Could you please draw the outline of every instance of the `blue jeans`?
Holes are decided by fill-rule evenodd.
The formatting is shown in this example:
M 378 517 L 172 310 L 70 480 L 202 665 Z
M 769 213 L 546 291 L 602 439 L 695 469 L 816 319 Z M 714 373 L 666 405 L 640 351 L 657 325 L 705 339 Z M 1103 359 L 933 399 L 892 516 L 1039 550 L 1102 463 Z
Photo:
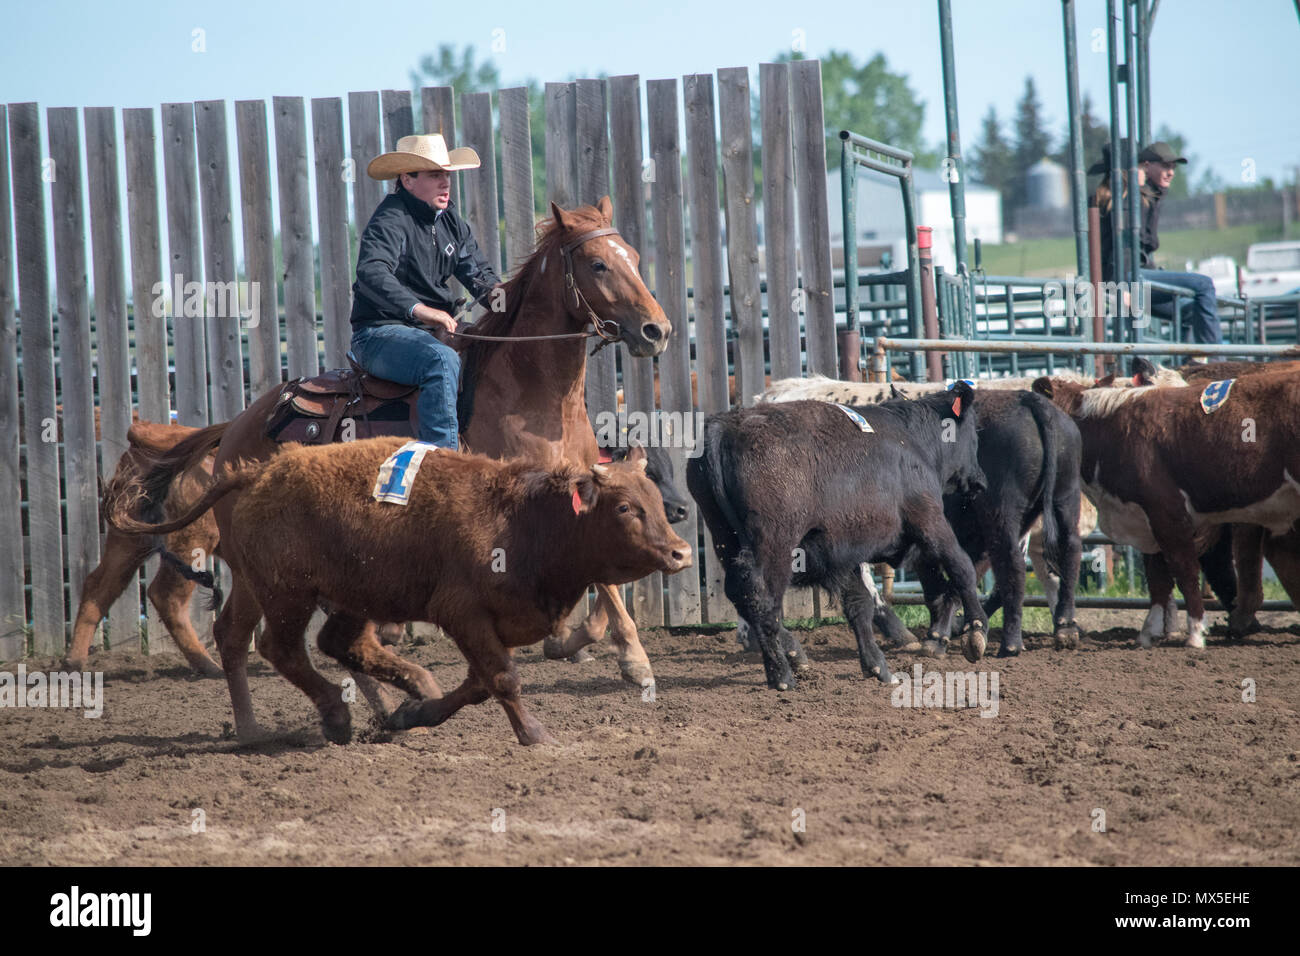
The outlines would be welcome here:
M 1206 275 L 1160 270 L 1142 269 L 1139 274 L 1143 280 L 1162 283 L 1192 290 L 1196 294 L 1190 303 L 1183 297 L 1180 315 L 1190 323 L 1194 341 L 1203 344 L 1222 344 L 1221 328 L 1217 314 L 1217 302 L 1213 281 Z M 1152 312 L 1161 317 L 1172 319 L 1174 294 L 1152 290 L 1150 305 Z M 1176 333 L 1181 341 L 1182 333 L 1180 328 Z
M 406 325 L 389 324 L 363 327 L 354 331 L 350 347 L 358 363 L 374 376 L 401 384 L 420 386 L 420 393 L 417 405 L 419 420 L 419 440 L 456 451 L 459 446 L 457 410 L 457 398 L 460 364 L 459 355 L 426 331 Z

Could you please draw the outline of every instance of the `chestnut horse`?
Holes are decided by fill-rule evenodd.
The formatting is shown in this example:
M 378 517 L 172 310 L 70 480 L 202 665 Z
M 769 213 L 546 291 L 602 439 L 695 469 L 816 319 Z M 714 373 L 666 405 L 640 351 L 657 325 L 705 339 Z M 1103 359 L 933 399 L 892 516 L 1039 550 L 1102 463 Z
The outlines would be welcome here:
M 638 255 L 611 226 L 612 206 L 607 196 L 596 205 L 565 211 L 552 203 L 553 219 L 540 227 L 537 248 L 505 285 L 505 309 L 488 314 L 465 335 L 464 388 L 473 390 L 473 414 L 460 424 L 466 449 L 500 458 L 534 450 L 540 441 L 550 445 L 559 458 L 587 468 L 598 461 L 598 447 L 585 406 L 586 327 L 594 323 L 603 336 L 624 341 L 633 357 L 651 357 L 662 352 L 673 329 L 637 272 Z M 150 526 L 130 518 L 140 496 L 153 505 L 177 474 L 216 448 L 215 474 L 241 463 L 268 459 L 282 447 L 265 435 L 265 424 L 279 397 L 279 389 L 262 396 L 228 423 L 208 426 L 157 458 L 149 475 L 114 491 L 109 521 L 135 533 L 151 533 Z M 257 733 L 246 673 L 249 640 L 262 612 L 235 564 L 217 545 L 217 554 L 231 567 L 233 587 L 213 629 L 232 697 L 237 735 L 245 739 Z M 598 586 L 601 601 L 589 620 L 566 638 L 547 637 L 547 657 L 567 656 L 601 638 L 611 617 L 624 679 L 643 686 L 654 682 L 648 659 L 615 587 Z M 213 508 L 221 539 L 227 537 L 238 493 L 225 496 Z M 377 711 L 392 709 L 374 684 L 357 674 L 358 684 Z M 363 653 L 376 659 L 392 656 L 369 627 Z M 441 691 L 427 672 L 421 679 L 417 697 L 440 697 Z M 542 336 L 541 341 L 507 341 Z

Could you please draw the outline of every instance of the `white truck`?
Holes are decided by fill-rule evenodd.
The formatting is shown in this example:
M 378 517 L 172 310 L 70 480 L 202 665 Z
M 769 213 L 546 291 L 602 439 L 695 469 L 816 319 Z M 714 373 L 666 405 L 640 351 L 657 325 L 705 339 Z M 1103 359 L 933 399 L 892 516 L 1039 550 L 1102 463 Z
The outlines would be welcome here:
M 1300 291 L 1300 240 L 1254 243 L 1248 249 L 1245 274 L 1243 274 L 1242 291 L 1245 296 L 1254 298 L 1294 294 Z

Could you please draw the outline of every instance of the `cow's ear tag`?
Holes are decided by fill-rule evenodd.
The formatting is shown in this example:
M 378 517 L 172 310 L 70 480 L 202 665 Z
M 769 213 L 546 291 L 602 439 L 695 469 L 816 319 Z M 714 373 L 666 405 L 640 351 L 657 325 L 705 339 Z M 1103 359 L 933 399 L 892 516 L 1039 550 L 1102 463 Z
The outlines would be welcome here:
M 1132 380 L 1132 385 L 1135 387 L 1141 387 L 1143 384 L 1140 374 L 1134 374 Z
M 573 510 L 575 515 L 581 514 L 582 502 L 579 491 L 575 488 L 573 492 L 571 501 Z
M 954 400 L 952 407 L 952 409 L 954 416 L 961 417 L 962 401 L 960 394 Z

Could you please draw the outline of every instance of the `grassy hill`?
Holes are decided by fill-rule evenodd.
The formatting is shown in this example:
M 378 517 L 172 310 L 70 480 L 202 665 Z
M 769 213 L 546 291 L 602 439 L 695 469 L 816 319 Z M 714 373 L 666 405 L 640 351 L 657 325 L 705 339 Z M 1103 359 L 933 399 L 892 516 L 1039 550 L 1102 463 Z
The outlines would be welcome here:
M 1156 255 L 1157 263 L 1166 269 L 1181 270 L 1189 259 L 1195 262 L 1213 255 L 1229 255 L 1244 264 L 1247 249 L 1252 243 L 1282 239 L 1280 228 L 1275 225 L 1247 225 L 1218 230 L 1213 229 L 1161 232 L 1161 245 Z M 1071 238 L 1031 240 L 1001 245 L 984 245 L 982 250 L 983 268 L 989 275 L 1042 276 L 1071 274 L 1075 272 L 1075 240 Z M 974 265 L 974 251 L 971 245 L 967 261 Z

